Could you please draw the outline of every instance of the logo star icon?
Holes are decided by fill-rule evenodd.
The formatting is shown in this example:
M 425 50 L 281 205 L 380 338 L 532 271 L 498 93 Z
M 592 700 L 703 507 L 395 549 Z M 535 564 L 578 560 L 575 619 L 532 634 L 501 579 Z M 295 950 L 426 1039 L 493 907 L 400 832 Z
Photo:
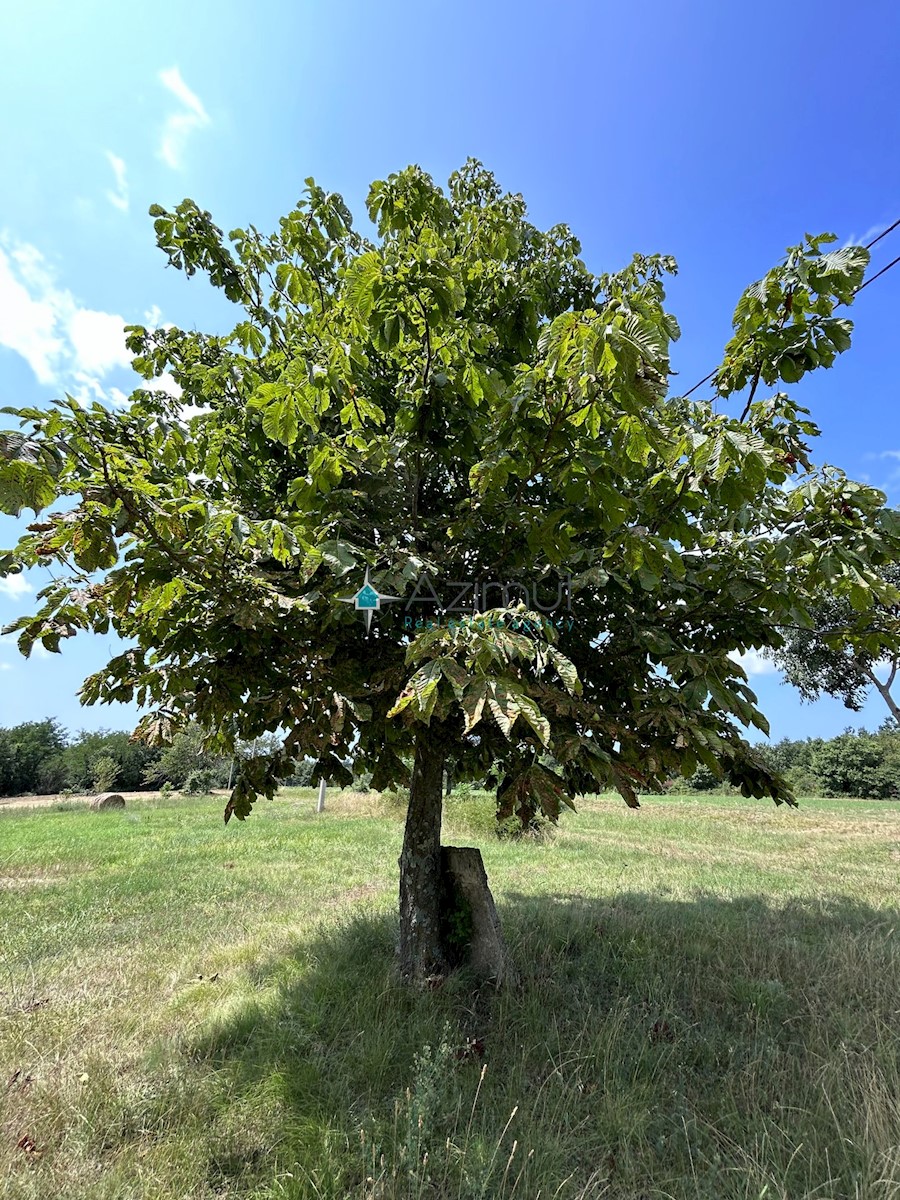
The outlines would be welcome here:
M 356 610 L 363 611 L 365 615 L 367 633 L 371 626 L 373 612 L 380 610 L 382 603 L 391 603 L 399 601 L 403 598 L 379 593 L 369 581 L 369 569 L 367 565 L 364 581 L 359 590 L 353 596 L 337 598 L 343 603 L 352 603 Z

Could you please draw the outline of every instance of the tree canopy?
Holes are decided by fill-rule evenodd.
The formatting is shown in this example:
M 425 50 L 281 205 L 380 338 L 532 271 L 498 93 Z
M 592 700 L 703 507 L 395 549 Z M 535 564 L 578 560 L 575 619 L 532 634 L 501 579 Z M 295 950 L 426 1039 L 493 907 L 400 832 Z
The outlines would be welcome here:
M 349 749 L 373 770 L 376 788 L 405 780 L 418 728 L 441 725 L 456 778 L 497 770 L 503 812 L 558 814 L 560 804 L 587 787 L 616 786 L 628 802 L 674 767 L 690 774 L 701 761 L 756 794 L 787 801 L 790 792 L 751 751 L 738 725 L 768 728 L 734 654 L 779 643 L 779 625 L 808 625 L 810 600 L 823 584 L 860 610 L 897 596 L 876 569 L 896 555 L 898 522 L 879 492 L 809 461 L 816 427 L 779 387 L 832 360 L 849 345 L 851 323 L 835 309 L 851 302 L 869 256 L 860 246 L 825 251 L 829 237 L 809 237 L 741 298 L 715 388 L 719 401 L 750 387 L 741 417 L 670 392 L 669 347 L 679 328 L 664 306 L 664 278 L 677 269 L 671 257 L 638 255 L 618 273 L 591 274 L 568 227 L 541 232 L 527 220 L 525 204 L 471 160 L 441 190 L 416 166 L 371 185 L 366 209 L 377 236 L 357 232 L 342 198 L 308 180 L 305 196 L 269 236 L 251 227 L 224 235 L 194 201 L 151 209 L 158 243 L 173 267 L 206 276 L 240 311 L 226 334 L 132 326 L 126 331 L 136 370 L 147 382 L 168 374 L 176 389 L 137 389 L 121 412 L 60 397 L 47 409 L 10 409 L 23 428 L 0 435 L 0 489 L 5 512 L 38 514 L 0 570 L 55 563 L 64 573 L 42 591 L 40 611 L 15 623 L 23 653 L 38 639 L 51 651 L 78 630 L 117 631 L 131 645 L 83 684 L 85 703 L 134 700 L 148 708 L 139 735 L 165 741 L 180 724 L 196 719 L 224 750 L 277 729 L 288 732 L 282 753 L 245 761 L 227 811 L 245 817 L 256 794 L 272 792 L 297 755 L 313 754 L 320 772 L 341 779 Z M 369 631 L 347 598 L 367 573 L 379 594 L 409 598 L 423 581 L 497 581 L 487 621 L 468 618 L 410 625 L 402 605 L 384 606 Z M 533 601 L 537 583 L 553 596 L 564 577 L 565 620 L 547 623 Z M 412 612 L 440 617 L 440 603 Z
M 882 697 L 895 723 L 900 724 L 900 709 L 892 694 L 900 663 L 900 610 L 895 603 L 876 603 L 858 612 L 844 596 L 826 593 L 814 600 L 809 607 L 811 626 L 782 629 L 784 644 L 768 653 L 806 701 L 813 701 L 824 693 L 841 699 L 847 708 L 859 712 L 872 688 Z M 900 581 L 900 564 L 893 562 L 882 568 L 880 572 L 886 582 L 896 587 Z

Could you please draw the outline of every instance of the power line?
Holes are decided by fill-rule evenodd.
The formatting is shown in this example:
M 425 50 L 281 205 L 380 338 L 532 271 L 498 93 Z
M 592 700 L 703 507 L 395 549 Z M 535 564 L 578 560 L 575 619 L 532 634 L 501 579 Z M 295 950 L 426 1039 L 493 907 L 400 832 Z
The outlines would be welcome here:
M 716 373 L 715 369 L 697 383 L 682 395 L 686 398 L 690 395 L 705 383 L 712 379 Z
M 889 234 L 900 225 L 900 219 L 898 219 L 870 242 L 866 244 L 865 249 L 871 249 L 876 243 Z
M 900 262 L 899 255 L 870 278 L 866 280 L 852 293 L 856 295 L 862 290 Z M 900 217 L 881 233 L 864 246 L 868 250 L 900 226 Z M 714 377 L 716 373 L 715 369 L 682 394 L 683 398 L 687 397 Z
M 894 266 L 900 263 L 900 257 L 899 255 L 869 279 L 864 282 L 856 289 L 854 294 L 856 294 L 885 273 Z

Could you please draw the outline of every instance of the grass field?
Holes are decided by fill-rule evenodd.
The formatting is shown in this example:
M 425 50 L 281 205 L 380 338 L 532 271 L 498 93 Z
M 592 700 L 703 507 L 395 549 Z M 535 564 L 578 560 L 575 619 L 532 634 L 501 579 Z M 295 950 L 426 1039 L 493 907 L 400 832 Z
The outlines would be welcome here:
M 222 799 L 131 802 L 123 813 L 49 808 L 0 810 L 0 1196 L 14 1200 L 149 1200 L 448 1197 L 801 1200 L 900 1196 L 900 805 L 807 799 L 799 812 L 731 798 L 648 799 L 637 813 L 611 798 L 585 800 L 548 843 L 510 843 L 491 838 L 489 802 L 450 801 L 443 840 L 480 845 L 522 980 L 517 991 L 474 991 L 462 975 L 424 996 L 397 988 L 391 972 L 402 814 L 376 796 L 331 793 L 327 813 L 315 816 L 313 792 L 296 790 L 259 807 L 245 824 L 222 825 Z

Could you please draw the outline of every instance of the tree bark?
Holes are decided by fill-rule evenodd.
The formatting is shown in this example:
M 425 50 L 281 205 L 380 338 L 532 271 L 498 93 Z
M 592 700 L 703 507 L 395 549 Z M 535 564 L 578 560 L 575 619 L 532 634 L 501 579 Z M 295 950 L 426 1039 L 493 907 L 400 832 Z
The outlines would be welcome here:
M 400 866 L 398 967 L 402 978 L 412 984 L 436 984 L 457 966 L 470 966 L 477 976 L 498 986 L 515 981 L 516 973 L 509 958 L 479 850 L 471 848 L 440 847 L 444 766 L 450 732 L 435 721 L 429 728 L 420 730 L 417 738 Z
M 506 946 L 480 852 L 476 847 L 441 847 L 441 858 L 445 904 L 442 921 L 447 956 L 452 965 L 466 963 L 481 980 L 489 981 L 498 987 L 516 982 L 517 976 Z
M 897 672 L 896 666 L 893 666 L 889 679 L 886 683 L 882 683 L 871 669 L 867 668 L 863 668 L 864 672 L 868 677 L 884 700 L 895 721 L 900 725 L 900 709 L 893 699 L 890 689 Z
M 438 730 L 422 729 L 417 738 L 402 852 L 400 858 L 400 932 L 398 950 L 399 969 L 402 977 L 410 982 L 420 983 L 446 972 L 447 962 L 442 943 L 440 918 L 442 897 L 440 841 L 444 752 L 443 738 Z

